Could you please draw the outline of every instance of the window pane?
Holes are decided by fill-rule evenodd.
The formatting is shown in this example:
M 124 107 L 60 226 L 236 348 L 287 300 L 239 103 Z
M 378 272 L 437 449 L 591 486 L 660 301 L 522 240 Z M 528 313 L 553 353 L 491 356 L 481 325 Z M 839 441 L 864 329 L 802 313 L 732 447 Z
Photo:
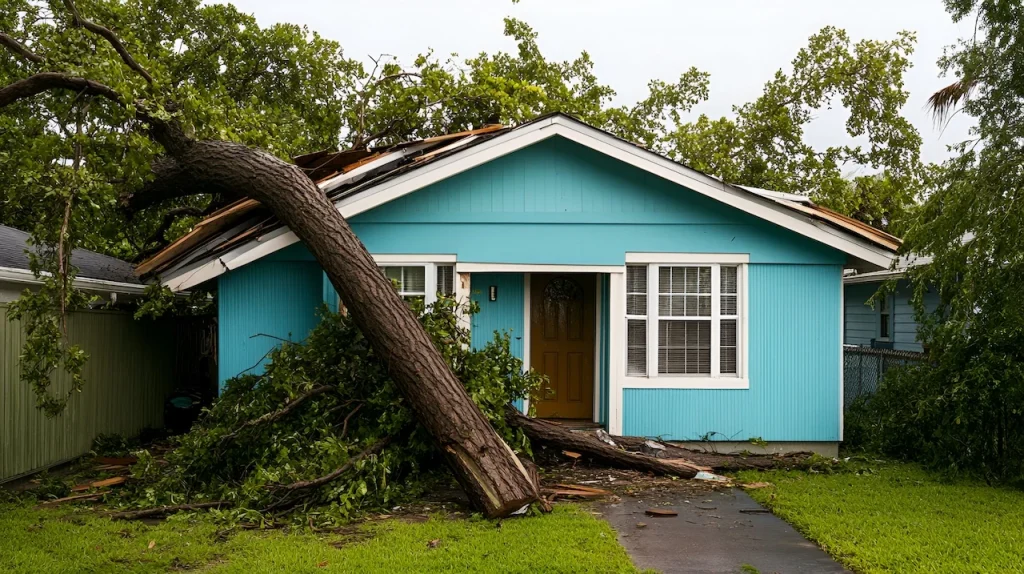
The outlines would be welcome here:
M 647 266 L 627 266 L 626 281 L 626 292 L 633 294 L 641 294 L 647 292 Z
M 679 268 L 665 267 L 661 267 L 659 270 L 659 293 L 671 293 L 672 277 L 673 269 L 677 269 Z
M 737 294 L 737 267 L 729 267 L 723 266 L 721 269 L 721 293 L 726 294 Z
M 413 293 L 425 293 L 425 267 L 415 266 L 417 267 L 403 267 L 403 280 L 402 291 Z
M 698 286 L 699 284 L 698 292 L 709 294 L 711 293 L 711 267 L 700 267 L 698 270 Z
M 626 311 L 626 315 L 647 315 L 647 296 L 642 294 L 627 294 Z
M 730 320 L 722 320 L 720 326 L 720 373 L 725 374 L 737 374 L 737 322 L 734 318 Z
M 454 287 L 454 266 L 446 265 L 442 266 L 437 266 L 437 292 L 447 296 L 453 296 L 455 292 Z
M 401 291 L 403 286 L 402 281 L 402 267 L 383 267 L 384 274 L 392 283 L 397 285 L 398 290 Z
M 647 372 L 647 326 L 645 320 L 628 319 L 627 322 L 627 375 L 636 376 L 646 376 Z
M 728 316 L 737 315 L 737 295 L 721 295 L 721 314 Z
M 711 338 L 711 326 L 709 321 L 659 321 L 659 374 L 710 374 Z

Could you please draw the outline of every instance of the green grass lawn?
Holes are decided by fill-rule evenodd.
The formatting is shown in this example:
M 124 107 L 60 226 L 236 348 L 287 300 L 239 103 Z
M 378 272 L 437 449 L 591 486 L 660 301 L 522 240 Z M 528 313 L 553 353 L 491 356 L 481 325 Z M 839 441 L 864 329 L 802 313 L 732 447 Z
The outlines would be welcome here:
M 217 527 L 205 521 L 172 520 L 153 527 L 136 522 L 115 522 L 84 509 L 44 509 L 20 505 L 0 506 L 0 572 L 164 572 L 171 570 L 225 573 L 299 572 L 636 572 L 623 548 L 617 544 L 613 530 L 604 522 L 594 518 L 585 508 L 561 504 L 549 515 L 501 521 L 433 518 L 420 524 L 392 520 L 366 524 L 347 534 L 324 534 L 245 531 L 233 534 L 220 533 Z
M 744 472 L 738 477 L 744 482 L 765 481 L 773 483 L 776 487 L 749 491 L 752 496 L 813 540 L 855 572 L 945 573 L 1024 572 L 1024 492 L 967 481 L 948 482 L 913 465 L 886 463 L 869 467 L 873 473 L 809 474 L 802 472 Z

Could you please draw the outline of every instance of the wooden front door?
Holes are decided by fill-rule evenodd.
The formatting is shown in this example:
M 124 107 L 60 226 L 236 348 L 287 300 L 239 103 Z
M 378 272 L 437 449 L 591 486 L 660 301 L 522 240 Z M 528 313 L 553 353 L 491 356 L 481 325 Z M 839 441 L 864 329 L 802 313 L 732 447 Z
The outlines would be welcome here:
M 534 398 L 537 417 L 546 418 L 593 419 L 594 353 L 596 330 L 596 276 L 592 274 L 531 274 L 531 331 L 530 336 L 531 365 L 534 370 L 548 377 L 549 385 L 541 389 Z

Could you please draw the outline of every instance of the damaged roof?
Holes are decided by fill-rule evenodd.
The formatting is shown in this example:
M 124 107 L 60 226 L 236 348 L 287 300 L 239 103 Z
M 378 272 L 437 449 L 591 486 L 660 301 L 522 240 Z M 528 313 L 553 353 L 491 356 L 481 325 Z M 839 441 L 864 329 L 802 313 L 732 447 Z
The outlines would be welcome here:
M 900 245 L 899 238 L 818 205 L 805 196 L 783 193 L 726 183 L 561 113 L 545 115 L 515 127 L 492 124 L 476 129 L 435 137 L 405 142 L 386 147 L 353 149 L 337 152 L 321 151 L 292 158 L 342 211 L 347 204 L 364 203 L 388 182 L 421 171 L 426 167 L 460 155 L 477 146 L 495 148 L 506 141 L 510 144 L 506 153 L 553 135 L 562 135 L 609 154 L 609 141 L 633 163 L 653 172 L 667 174 L 666 167 L 689 181 L 683 185 L 706 194 L 717 193 L 724 202 L 735 205 L 738 200 L 746 211 L 764 217 L 763 212 L 774 216 L 780 211 L 801 222 L 826 231 L 825 242 L 834 246 L 836 239 L 867 245 L 870 264 L 876 268 L 885 267 Z M 168 285 L 174 290 L 187 288 L 256 259 L 256 255 L 235 258 L 234 262 L 223 260 L 227 254 L 281 235 L 283 224 L 255 200 L 239 200 L 215 212 L 199 223 L 188 233 L 136 267 L 135 272 L 140 277 L 158 276 L 179 278 Z M 196 272 L 202 267 L 216 261 L 218 265 L 208 272 Z M 552 126 L 559 127 L 541 135 L 538 129 Z M 814 229 L 803 226 L 802 234 L 816 233 Z M 364 205 L 358 212 L 373 207 Z

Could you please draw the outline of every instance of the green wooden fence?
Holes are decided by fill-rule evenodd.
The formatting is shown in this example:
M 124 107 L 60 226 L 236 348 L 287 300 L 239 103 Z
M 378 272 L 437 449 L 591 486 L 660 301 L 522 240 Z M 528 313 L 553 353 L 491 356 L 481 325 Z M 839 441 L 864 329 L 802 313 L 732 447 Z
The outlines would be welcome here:
M 35 408 L 35 398 L 27 384 L 20 380 L 19 354 L 25 337 L 20 324 L 6 320 L 6 305 L 0 304 L 0 482 L 69 460 L 88 452 L 93 439 L 99 434 L 114 433 L 132 435 L 147 427 L 161 427 L 163 423 L 163 404 L 166 396 L 174 387 L 175 357 L 174 330 L 172 321 L 135 321 L 129 313 L 110 311 L 81 311 L 70 316 L 68 326 L 70 339 L 81 346 L 90 356 L 84 369 L 85 383 L 83 391 L 73 396 L 64 414 L 51 419 Z M 57 374 L 52 388 L 57 392 L 64 392 L 69 384 L 66 377 Z

